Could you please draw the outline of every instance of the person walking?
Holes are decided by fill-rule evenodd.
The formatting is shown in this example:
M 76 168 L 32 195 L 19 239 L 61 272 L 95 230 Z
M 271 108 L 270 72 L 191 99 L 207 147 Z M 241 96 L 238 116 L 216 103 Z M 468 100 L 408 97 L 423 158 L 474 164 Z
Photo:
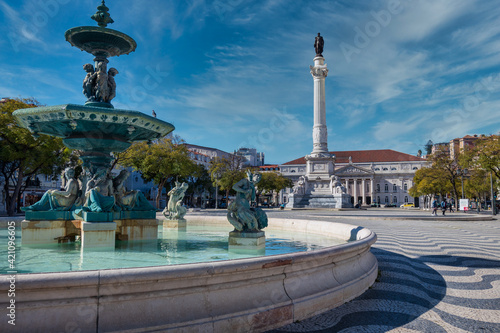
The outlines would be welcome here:
M 442 215 L 445 216 L 446 208 L 447 204 L 446 200 L 443 200 L 441 203 Z
M 437 216 L 437 214 L 438 204 L 436 199 L 434 199 L 432 203 L 432 214 L 430 215 Z

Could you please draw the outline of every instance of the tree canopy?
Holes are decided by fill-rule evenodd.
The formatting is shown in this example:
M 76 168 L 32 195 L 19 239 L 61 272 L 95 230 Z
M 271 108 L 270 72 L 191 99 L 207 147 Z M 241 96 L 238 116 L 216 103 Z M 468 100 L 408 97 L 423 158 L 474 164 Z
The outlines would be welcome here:
M 475 197 L 479 198 L 488 194 L 489 174 L 491 173 L 496 183 L 494 188 L 498 187 L 498 179 L 500 179 L 500 139 L 499 135 L 492 135 L 479 138 L 474 143 L 473 148 L 465 147 L 453 156 L 451 156 L 446 152 L 438 150 L 427 156 L 430 166 L 417 171 L 414 178 L 414 185 L 409 192 L 411 196 L 432 195 L 440 194 L 444 196 L 449 193 L 457 200 L 461 191 L 462 180 L 464 183 L 464 190 L 468 197 Z
M 13 215 L 15 212 L 16 203 L 26 187 L 26 180 L 35 175 L 40 174 L 51 175 L 54 177 L 60 173 L 70 158 L 71 151 L 63 145 L 62 139 L 42 134 L 35 138 L 28 130 L 19 126 L 12 115 L 15 110 L 40 106 L 39 102 L 31 98 L 29 99 L 10 99 L 0 105 L 0 173 L 4 179 L 4 189 L 6 197 L 6 209 L 9 216 Z
M 245 171 L 241 169 L 244 159 L 242 156 L 233 155 L 229 158 L 225 158 L 217 157 L 213 159 L 210 163 L 209 173 L 212 180 L 214 186 L 218 185 L 220 189 L 226 191 L 226 197 L 228 197 L 233 185 L 242 179 L 246 177 Z
M 285 177 L 278 173 L 274 172 L 262 172 L 261 175 L 261 179 L 256 186 L 259 194 L 268 193 L 272 194 L 277 193 L 281 190 L 293 187 L 293 181 L 290 179 Z
M 182 140 L 177 136 L 169 135 L 150 144 L 143 142 L 134 143 L 128 150 L 118 155 L 118 164 L 125 166 L 129 166 L 142 173 L 142 177 L 147 181 L 153 181 L 158 187 L 158 192 L 156 198 L 156 205 L 159 209 L 160 200 L 163 189 L 168 181 L 177 177 L 187 177 L 193 174 L 196 170 L 196 164 L 190 159 L 188 151 Z

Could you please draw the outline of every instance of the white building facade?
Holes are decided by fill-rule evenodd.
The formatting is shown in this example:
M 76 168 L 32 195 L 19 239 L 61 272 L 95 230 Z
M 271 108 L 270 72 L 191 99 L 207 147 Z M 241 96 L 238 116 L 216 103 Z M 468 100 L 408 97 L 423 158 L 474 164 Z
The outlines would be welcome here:
M 408 192 L 413 185 L 413 178 L 417 170 L 425 166 L 427 160 L 411 155 L 387 149 L 383 150 L 349 151 L 329 152 L 335 156 L 335 175 L 339 177 L 342 184 L 351 196 L 353 203 L 367 206 L 376 203 L 382 205 L 394 205 L 398 206 L 404 203 L 414 203 L 416 207 L 422 207 L 424 198 L 412 198 Z M 296 183 L 300 176 L 306 175 L 306 161 L 304 157 L 280 165 L 282 175 L 289 178 Z M 292 193 L 292 189 L 286 189 L 283 194 L 283 201 L 287 203 L 287 196 Z

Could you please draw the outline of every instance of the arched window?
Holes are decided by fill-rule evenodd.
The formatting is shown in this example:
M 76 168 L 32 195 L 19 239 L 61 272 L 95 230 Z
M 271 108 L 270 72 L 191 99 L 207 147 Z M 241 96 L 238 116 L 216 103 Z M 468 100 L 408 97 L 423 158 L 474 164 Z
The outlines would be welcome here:
M 389 197 L 387 196 L 385 196 L 385 203 L 388 204 L 389 202 Z
M 380 171 L 380 167 L 379 169 L 378 167 L 373 170 L 375 171 Z
M 408 196 L 405 196 L 404 198 L 404 202 L 407 203 L 408 203 Z
M 378 196 L 377 198 L 377 202 L 379 205 L 381 201 L 380 200 L 380 196 Z
M 388 184 L 385 184 L 385 192 L 388 192 L 389 191 L 389 187 Z
M 395 195 L 393 198 L 393 203 L 397 203 L 398 201 L 397 202 L 397 198 Z
M 393 192 L 397 192 L 397 185 L 395 184 L 393 184 Z
M 384 167 L 383 170 L 384 171 L 388 171 L 388 168 Z
M 413 170 L 418 170 L 418 167 L 413 167 Z
M 379 192 L 380 192 L 380 184 L 377 184 L 376 187 L 376 191 Z
M 408 190 L 408 186 L 407 183 L 404 183 L 403 187 L 405 192 L 406 191 Z

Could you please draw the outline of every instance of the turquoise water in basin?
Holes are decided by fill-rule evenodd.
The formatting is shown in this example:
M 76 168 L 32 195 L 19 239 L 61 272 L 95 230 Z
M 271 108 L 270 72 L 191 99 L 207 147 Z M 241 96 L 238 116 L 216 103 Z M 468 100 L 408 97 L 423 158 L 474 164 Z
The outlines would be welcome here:
M 255 257 L 255 254 L 237 254 L 228 251 L 228 234 L 233 228 L 198 226 L 188 226 L 187 232 L 170 231 L 165 233 L 159 227 L 159 236 L 157 240 L 143 241 L 116 241 L 115 250 L 89 250 L 81 251 L 80 242 L 61 244 L 35 245 L 21 246 L 21 235 L 20 228 L 16 228 L 15 247 L 15 260 L 7 261 L 13 257 L 9 255 L 8 230 L 0 230 L 0 264 L 0 274 L 7 274 L 12 271 L 23 273 L 61 272 L 155 266 L 205 262 Z M 345 243 L 343 240 L 316 234 L 265 229 L 266 241 L 265 256 L 313 250 Z

